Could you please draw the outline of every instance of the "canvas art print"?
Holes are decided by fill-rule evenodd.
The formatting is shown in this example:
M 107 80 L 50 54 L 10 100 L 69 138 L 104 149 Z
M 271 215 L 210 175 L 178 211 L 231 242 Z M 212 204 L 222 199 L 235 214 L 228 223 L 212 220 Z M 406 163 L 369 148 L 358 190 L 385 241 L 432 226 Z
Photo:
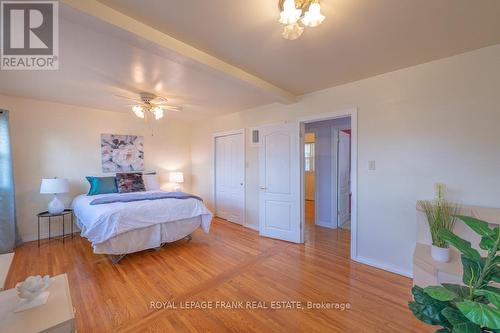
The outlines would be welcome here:
M 144 136 L 104 134 L 101 134 L 102 169 L 106 173 L 128 171 L 144 171 Z

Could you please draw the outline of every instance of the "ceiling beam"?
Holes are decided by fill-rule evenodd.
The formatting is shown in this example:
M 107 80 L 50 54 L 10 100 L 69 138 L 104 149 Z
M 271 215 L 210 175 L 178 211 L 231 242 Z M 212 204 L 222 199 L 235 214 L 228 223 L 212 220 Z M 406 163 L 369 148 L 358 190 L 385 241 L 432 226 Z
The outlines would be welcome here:
M 280 102 L 287 104 L 297 102 L 298 97 L 289 92 L 266 81 L 235 66 L 221 60 L 152 27 L 130 17 L 118 11 L 95 0 L 61 0 L 61 2 L 83 12 L 136 35 L 197 62 L 210 67 L 225 74 L 248 83 L 273 96 Z

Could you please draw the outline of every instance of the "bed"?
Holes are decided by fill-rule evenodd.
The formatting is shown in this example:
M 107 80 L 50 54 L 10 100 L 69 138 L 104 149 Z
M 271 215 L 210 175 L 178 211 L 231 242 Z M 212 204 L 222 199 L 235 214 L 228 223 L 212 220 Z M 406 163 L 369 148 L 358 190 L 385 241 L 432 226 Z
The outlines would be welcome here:
M 81 235 L 91 242 L 95 254 L 111 254 L 113 263 L 118 263 L 125 255 L 148 249 L 157 249 L 166 244 L 185 238 L 191 238 L 191 234 L 198 228 L 202 228 L 205 233 L 209 232 L 212 214 L 205 206 L 201 199 L 195 196 L 180 192 L 148 191 L 137 193 L 117 193 L 94 195 L 90 196 L 85 194 L 80 195 L 74 199 L 72 205 L 77 223 L 81 230 Z

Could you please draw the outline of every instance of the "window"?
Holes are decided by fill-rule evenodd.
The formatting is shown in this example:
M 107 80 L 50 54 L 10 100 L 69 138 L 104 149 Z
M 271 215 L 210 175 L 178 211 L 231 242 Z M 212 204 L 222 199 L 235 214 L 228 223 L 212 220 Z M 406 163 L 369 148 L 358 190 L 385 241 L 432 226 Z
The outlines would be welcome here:
M 314 172 L 315 168 L 315 143 L 305 143 L 305 150 L 304 148 L 305 154 L 305 171 L 308 172 Z

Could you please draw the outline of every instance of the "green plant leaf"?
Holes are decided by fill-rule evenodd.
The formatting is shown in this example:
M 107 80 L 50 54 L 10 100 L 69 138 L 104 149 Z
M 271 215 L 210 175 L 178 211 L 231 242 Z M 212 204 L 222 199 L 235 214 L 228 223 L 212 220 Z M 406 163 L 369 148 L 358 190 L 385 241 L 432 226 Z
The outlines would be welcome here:
M 441 313 L 442 310 L 448 306 L 449 302 L 442 302 L 434 299 L 428 295 L 424 292 L 423 288 L 416 286 L 412 287 L 412 292 L 415 301 L 409 303 L 409 308 L 419 320 L 431 325 L 439 325 L 445 327 L 451 327 L 451 326 L 444 316 Z
M 494 235 L 488 236 L 484 236 L 482 237 L 479 245 L 481 249 L 488 251 L 494 248 L 495 244 L 495 241 L 498 237 L 499 232 L 499 228 L 498 227 L 494 229 L 493 234 Z
M 445 229 L 441 229 L 438 233 L 441 238 L 456 248 L 466 256 L 470 259 L 480 261 L 481 257 L 478 251 L 472 248 L 471 243 L 457 236 L 450 231 Z
M 494 245 L 494 241 L 491 237 L 487 236 L 483 236 L 480 241 L 479 246 L 480 248 L 486 251 L 489 251 Z
M 487 286 L 482 289 L 486 290 L 491 291 L 500 295 L 500 288 L 499 288 L 492 286 Z
M 486 296 L 486 297 L 496 308 L 500 310 L 500 294 L 486 289 L 479 289 L 474 291 L 474 295 L 482 296 Z
M 500 329 L 500 311 L 494 308 L 487 305 L 472 301 L 467 300 L 465 301 L 456 303 L 456 305 L 462 314 L 474 323 L 481 326 L 485 326 L 492 329 Z
M 468 216 L 459 215 L 455 216 L 462 221 L 478 234 L 482 236 L 493 236 L 494 232 L 493 230 L 489 228 L 489 226 L 488 222 L 480 220 L 476 218 Z
M 500 282 L 500 267 L 495 262 L 493 265 L 489 265 L 489 268 L 487 272 L 485 272 L 485 275 L 483 279 L 483 286 L 476 286 L 478 287 L 482 287 L 486 285 L 492 281 L 496 282 Z
M 446 328 L 442 328 L 437 330 L 436 329 L 435 333 L 449 333 L 451 332 L 450 329 Z
M 470 296 L 470 291 L 468 287 L 460 285 L 443 283 L 442 286 L 458 295 L 456 299 L 455 297 L 455 301 L 461 301 L 465 299 Z
M 475 286 L 479 278 L 482 271 L 482 266 L 481 261 L 475 261 L 470 259 L 464 255 L 462 255 L 461 258 L 462 263 L 463 267 L 463 283 L 467 286 L 471 285 Z
M 499 283 L 500 283 L 500 269 L 497 267 L 495 267 L 495 268 L 491 274 L 492 275 L 487 277 L 489 277 L 489 281 L 493 281 Z
M 482 333 L 480 326 L 472 322 L 460 312 L 451 307 L 446 307 L 442 312 L 446 319 L 450 322 L 453 327 L 452 333 Z
M 424 292 L 428 295 L 437 300 L 442 301 L 450 301 L 458 297 L 458 295 L 454 292 L 442 286 L 429 286 L 425 288 L 424 287 Z

